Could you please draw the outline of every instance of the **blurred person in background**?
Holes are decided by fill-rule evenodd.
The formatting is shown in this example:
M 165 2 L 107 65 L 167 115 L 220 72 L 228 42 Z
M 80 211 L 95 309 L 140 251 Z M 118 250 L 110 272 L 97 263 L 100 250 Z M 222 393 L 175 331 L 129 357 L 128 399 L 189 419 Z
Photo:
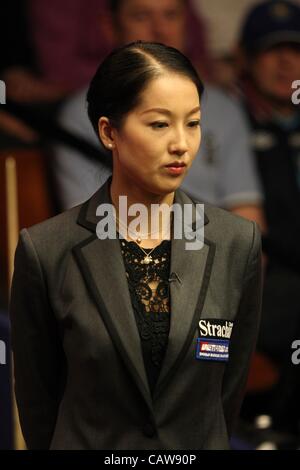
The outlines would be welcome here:
M 200 11 L 206 24 L 207 40 L 212 62 L 212 71 L 214 83 L 222 88 L 226 91 L 231 93 L 236 91 L 236 86 L 237 70 L 235 58 L 235 50 L 241 22 L 244 16 L 251 6 L 257 3 L 257 0 L 225 0 L 219 2 L 208 0 L 192 0 L 195 9 Z
M 260 206 L 261 202 L 261 194 L 250 150 L 249 133 L 246 124 L 246 120 L 238 104 L 214 88 L 207 86 L 207 92 L 203 98 L 202 143 L 201 149 L 194 163 L 192 170 L 186 178 L 183 189 L 196 198 L 225 208 L 256 221 L 263 227 L 263 218 Z M 86 109 L 86 90 L 84 90 L 67 103 L 60 116 L 60 123 L 63 128 L 90 144 L 94 149 L 93 158 L 85 153 L 66 146 L 60 146 L 56 149 L 55 166 L 56 179 L 63 208 L 68 208 L 85 200 L 94 192 L 98 185 L 106 180 L 111 172 L 111 168 L 105 166 L 103 162 L 107 156 L 104 149 L 100 149 L 98 141 L 88 120 Z M 108 2 L 109 12 L 105 22 L 106 36 L 110 36 L 115 44 L 122 44 L 137 39 L 160 41 L 173 46 L 185 52 L 192 43 L 187 34 L 188 6 L 184 0 L 163 0 L 156 2 L 149 0 L 112 0 Z M 194 48 L 201 46 L 194 37 Z
M 111 44 L 101 29 L 101 20 L 104 16 L 105 0 L 89 0 L 88 3 L 82 0 L 54 0 L 50 2 L 46 0 L 13 0 L 5 3 L 2 10 L 0 78 L 5 81 L 7 93 L 7 107 L 0 112 L 0 144 L 2 148 L 36 144 L 39 139 L 39 134 L 51 136 L 49 127 L 65 97 L 87 84 L 93 75 L 99 62 L 111 48 Z
M 110 50 L 112 45 L 102 26 L 105 16 L 106 4 L 105 0 L 61 0 L 28 0 L 29 12 L 29 18 L 32 36 L 35 47 L 37 59 L 40 66 L 41 75 L 50 82 L 64 87 L 71 92 L 78 90 L 87 85 L 94 74 L 99 63 Z
M 67 94 L 68 89 L 61 84 L 52 82 L 42 75 L 37 58 L 35 45 L 32 37 L 30 19 L 30 0 L 12 0 L 2 5 L 1 14 L 0 50 L 1 56 L 0 77 L 6 84 L 6 105 L 1 107 L 0 114 L 0 149 L 23 147 L 34 145 L 40 140 L 38 134 L 32 127 L 32 118 L 38 113 L 39 117 L 48 115 Z
M 275 429 L 292 432 L 299 435 L 300 406 L 298 401 L 300 390 L 300 372 L 291 362 L 291 346 L 294 339 L 299 339 L 300 329 L 300 251 L 299 247 L 300 233 L 300 116 L 299 109 L 292 101 L 292 82 L 300 78 L 300 6 L 292 2 L 275 0 L 264 2 L 254 7 L 248 14 L 241 30 L 240 43 L 241 88 L 244 98 L 244 105 L 251 127 L 253 148 L 257 167 L 264 193 L 264 204 L 267 226 L 267 233 L 263 246 L 268 258 L 265 280 L 261 326 L 258 346 L 259 350 L 267 354 L 278 365 L 281 377 L 264 411 L 271 413 Z

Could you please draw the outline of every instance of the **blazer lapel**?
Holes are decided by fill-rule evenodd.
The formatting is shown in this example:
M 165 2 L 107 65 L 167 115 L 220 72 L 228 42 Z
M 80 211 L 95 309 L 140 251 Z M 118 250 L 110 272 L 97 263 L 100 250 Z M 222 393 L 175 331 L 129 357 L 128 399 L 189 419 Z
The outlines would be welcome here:
M 150 408 L 152 407 L 152 399 L 145 370 L 139 334 L 133 312 L 119 240 L 115 239 L 107 239 L 101 240 L 94 234 L 79 244 L 73 249 L 87 286 L 97 305 L 104 322 L 115 346 Z M 108 181 L 82 208 L 77 222 L 95 232 L 96 225 L 100 219 L 96 215 L 96 209 L 100 203 L 110 203 Z
M 171 317 L 169 339 L 166 353 L 160 375 L 154 393 L 154 399 L 156 399 L 175 372 L 190 345 L 193 339 L 195 330 L 199 321 L 207 290 L 213 262 L 215 250 L 215 245 L 205 238 L 203 248 L 196 250 L 187 250 L 185 243 L 189 241 L 185 238 L 183 229 L 183 235 L 182 239 L 172 239 L 171 246 L 171 258 L 170 275 L 175 278 L 170 284 L 170 313 Z M 175 201 L 181 205 L 193 202 L 183 193 L 177 190 Z M 190 232 L 195 229 L 195 220 L 190 228 Z M 204 225 L 209 222 L 205 214 L 204 219 Z

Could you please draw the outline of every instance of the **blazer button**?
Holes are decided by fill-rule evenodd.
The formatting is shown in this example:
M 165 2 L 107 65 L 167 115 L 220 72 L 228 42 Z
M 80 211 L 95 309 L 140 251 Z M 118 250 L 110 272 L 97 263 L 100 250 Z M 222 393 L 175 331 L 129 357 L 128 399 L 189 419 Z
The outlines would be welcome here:
M 144 435 L 150 438 L 154 437 L 156 433 L 156 430 L 154 426 L 149 422 L 144 425 L 143 430 Z

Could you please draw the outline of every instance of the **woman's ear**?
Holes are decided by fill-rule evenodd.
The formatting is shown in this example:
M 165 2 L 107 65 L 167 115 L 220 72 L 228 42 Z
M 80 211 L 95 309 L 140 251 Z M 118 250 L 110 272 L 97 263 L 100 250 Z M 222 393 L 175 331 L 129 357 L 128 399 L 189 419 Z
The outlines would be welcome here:
M 108 150 L 112 150 L 113 149 L 115 145 L 114 140 L 114 135 L 113 128 L 110 123 L 109 119 L 106 117 L 101 117 L 98 122 L 98 128 L 99 136 L 103 144 Z

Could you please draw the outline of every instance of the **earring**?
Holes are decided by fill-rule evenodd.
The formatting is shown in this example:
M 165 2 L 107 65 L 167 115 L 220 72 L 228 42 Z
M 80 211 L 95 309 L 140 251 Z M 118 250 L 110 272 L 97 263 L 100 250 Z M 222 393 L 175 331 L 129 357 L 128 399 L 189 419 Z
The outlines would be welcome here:
M 111 150 L 113 148 L 113 144 L 109 143 L 108 146 Z

